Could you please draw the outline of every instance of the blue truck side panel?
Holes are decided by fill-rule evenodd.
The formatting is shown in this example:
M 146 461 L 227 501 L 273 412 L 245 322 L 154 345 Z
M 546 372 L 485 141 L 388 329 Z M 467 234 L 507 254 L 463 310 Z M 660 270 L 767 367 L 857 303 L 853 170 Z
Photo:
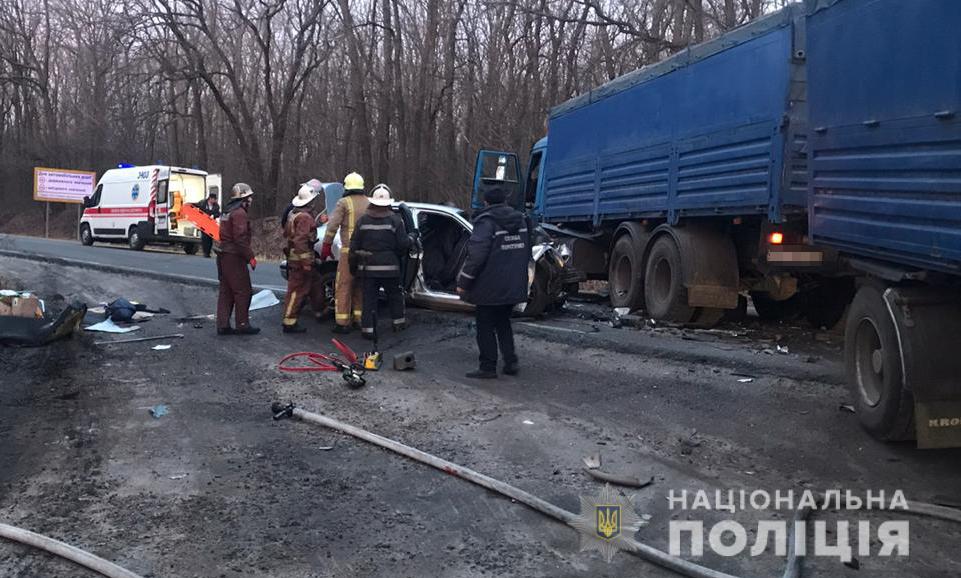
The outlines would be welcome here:
M 798 91 L 797 63 L 794 54 L 800 9 L 792 7 L 655 65 L 630 73 L 554 109 L 548 124 L 550 149 L 545 166 L 543 218 L 550 221 L 598 223 L 632 218 L 662 216 L 673 222 L 685 215 L 763 214 L 779 221 L 785 211 L 805 209 L 806 163 L 804 159 L 803 117 L 792 115 L 794 100 L 803 101 L 803 84 Z
M 815 243 L 833 246 L 849 253 L 917 267 L 961 274 L 961 56 L 961 2 L 954 0 L 841 0 L 835 3 L 823 1 L 807 21 L 808 51 L 808 91 L 811 134 L 809 230 Z

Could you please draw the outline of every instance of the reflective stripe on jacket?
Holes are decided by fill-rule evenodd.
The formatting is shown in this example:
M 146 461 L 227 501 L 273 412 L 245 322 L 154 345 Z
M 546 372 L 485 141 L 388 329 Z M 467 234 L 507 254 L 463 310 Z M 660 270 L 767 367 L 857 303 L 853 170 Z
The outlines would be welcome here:
M 358 222 L 351 241 L 350 262 L 352 269 L 362 276 L 383 278 L 400 277 L 403 260 L 409 247 L 409 239 L 403 219 L 388 208 L 371 206 Z

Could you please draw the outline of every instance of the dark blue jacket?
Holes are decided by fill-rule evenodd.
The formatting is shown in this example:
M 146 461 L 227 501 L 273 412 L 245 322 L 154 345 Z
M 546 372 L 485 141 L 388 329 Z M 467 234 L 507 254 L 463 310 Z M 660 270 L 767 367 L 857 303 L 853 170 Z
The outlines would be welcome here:
M 465 300 L 476 305 L 505 305 L 526 302 L 528 298 L 528 265 L 531 259 L 531 233 L 529 221 L 524 214 L 505 204 L 497 204 L 480 211 L 473 220 L 473 231 L 468 244 L 468 254 L 457 281 L 458 287 L 466 291 Z

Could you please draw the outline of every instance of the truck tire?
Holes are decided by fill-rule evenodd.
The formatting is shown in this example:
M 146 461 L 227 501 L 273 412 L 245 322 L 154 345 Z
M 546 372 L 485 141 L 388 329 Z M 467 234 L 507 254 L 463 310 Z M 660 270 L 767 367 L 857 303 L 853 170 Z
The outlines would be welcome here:
M 145 247 L 146 243 L 139 233 L 137 226 L 132 226 L 129 231 L 128 244 L 129 247 L 134 250 L 141 250 Z
M 655 319 L 681 323 L 690 323 L 696 312 L 687 302 L 687 294 L 683 281 L 682 262 L 680 252 L 674 240 L 669 235 L 662 235 L 654 243 L 648 256 L 644 281 L 644 294 L 647 313 Z
M 779 321 L 789 321 L 798 317 L 801 313 L 801 300 L 799 295 L 795 295 L 787 299 L 779 301 L 772 299 L 767 292 L 752 291 L 750 294 L 751 300 L 758 315 L 762 320 Z
M 188 255 L 195 255 L 198 251 L 198 245 L 195 243 L 185 243 L 183 246 L 184 253 Z
M 614 245 L 610 259 L 608 277 L 611 305 L 615 307 L 626 307 L 632 310 L 640 308 L 644 303 L 644 291 L 642 277 L 643 258 L 642 251 L 638 250 L 631 236 L 626 234 L 618 238 Z
M 85 246 L 93 246 L 94 240 L 89 224 L 83 224 L 80 228 L 79 234 L 80 242 Z
M 903 386 L 903 370 L 895 325 L 882 296 L 882 290 L 870 283 L 859 289 L 851 305 L 845 328 L 845 363 L 848 383 L 855 398 L 856 411 L 862 427 L 877 439 L 888 441 L 912 439 L 914 434 L 913 411 L 913 396 Z

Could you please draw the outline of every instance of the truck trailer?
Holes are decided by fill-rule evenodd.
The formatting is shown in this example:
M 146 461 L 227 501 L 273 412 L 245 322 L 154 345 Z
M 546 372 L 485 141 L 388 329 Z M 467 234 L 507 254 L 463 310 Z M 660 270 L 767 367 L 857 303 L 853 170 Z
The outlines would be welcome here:
M 514 185 L 513 204 L 524 207 L 570 246 L 572 266 L 609 283 L 612 306 L 645 309 L 652 318 L 710 327 L 726 316 L 744 314 L 748 295 L 762 319 L 802 314 L 817 327 L 832 327 L 846 316 L 845 358 L 861 424 L 880 440 L 916 438 L 923 447 L 961 445 L 961 387 L 952 381 L 961 374 L 961 363 L 945 353 L 961 336 L 961 124 L 956 117 L 961 99 L 961 3 L 938 0 L 811 0 L 788 7 L 653 65 L 631 72 L 555 107 L 548 117 L 548 136 L 533 145 L 525 178 L 511 152 L 480 151 L 474 180 L 474 204 L 478 204 L 485 187 L 504 182 Z

